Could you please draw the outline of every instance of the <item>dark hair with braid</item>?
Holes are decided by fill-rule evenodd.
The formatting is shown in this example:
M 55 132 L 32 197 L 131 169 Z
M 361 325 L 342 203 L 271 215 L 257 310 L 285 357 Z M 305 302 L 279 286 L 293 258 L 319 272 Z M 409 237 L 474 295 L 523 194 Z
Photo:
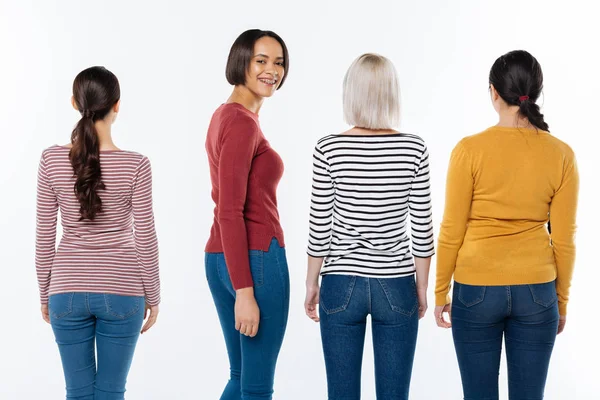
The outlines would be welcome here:
M 101 175 L 99 141 L 98 135 L 95 125 L 96 121 L 104 119 L 120 98 L 120 88 L 118 80 L 114 74 L 105 68 L 96 66 L 86 69 L 78 74 L 73 83 L 73 96 L 75 104 L 82 116 L 72 132 L 71 140 L 72 146 L 69 156 L 76 180 L 74 190 L 80 204 L 81 219 L 94 220 L 96 216 L 102 209 L 102 201 L 97 191 L 105 188 Z
M 541 67 L 536 58 L 526 51 L 522 50 L 516 50 L 505 54 L 498 58 L 493 65 L 490 71 L 489 78 L 489 83 L 493 85 L 499 95 L 507 104 L 519 106 L 519 113 L 528 119 L 531 124 L 537 128 L 545 131 L 549 131 L 549 127 L 540 111 L 540 107 L 536 103 L 542 92 L 543 86 L 543 76 Z

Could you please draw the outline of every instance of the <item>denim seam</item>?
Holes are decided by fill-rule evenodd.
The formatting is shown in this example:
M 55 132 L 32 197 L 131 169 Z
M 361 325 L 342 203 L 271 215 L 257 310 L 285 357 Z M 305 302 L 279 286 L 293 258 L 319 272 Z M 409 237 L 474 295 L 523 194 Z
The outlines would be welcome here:
M 507 286 L 507 290 L 508 308 L 508 316 L 510 316 L 512 312 L 512 295 L 510 286 Z
M 104 293 L 105 302 L 107 306 L 107 311 L 109 314 L 113 316 L 121 319 L 125 319 L 131 316 L 136 314 L 139 310 L 140 306 L 139 302 L 140 304 L 139 298 L 136 297 L 137 302 L 135 308 L 126 314 L 121 315 L 113 311 L 110 305 L 110 301 L 108 299 L 108 295 Z
M 92 314 L 89 303 L 89 293 L 85 293 L 85 304 L 89 314 L 92 315 Z
M 356 276 L 352 276 L 351 282 L 346 293 L 346 297 L 342 306 L 329 310 L 327 308 L 322 300 L 322 298 L 320 302 L 322 307 L 328 315 L 331 314 L 343 311 L 346 309 L 349 303 L 356 281 Z
M 412 310 L 408 311 L 405 310 L 399 307 L 393 305 L 390 296 L 390 294 L 384 281 L 382 278 L 377 278 L 382 288 L 390 306 L 392 310 L 393 311 L 409 317 L 412 316 L 418 307 L 418 302 L 413 306 Z
M 464 299 L 461 293 L 464 286 L 461 285 L 458 289 L 458 298 L 463 305 L 467 307 L 471 307 L 480 303 L 484 301 L 485 298 L 486 288 L 485 286 L 480 286 L 481 289 L 482 287 L 482 292 L 481 296 L 476 299 L 472 301 L 467 303 Z
M 368 294 L 368 310 L 370 315 L 372 312 L 371 292 L 371 284 L 370 286 L 371 279 L 369 278 L 367 278 Z
M 277 265 L 277 269 L 279 273 L 280 283 L 283 286 L 281 287 L 285 286 L 285 280 L 282 273 L 281 265 L 279 259 L 279 254 L 276 254 L 275 257 Z M 280 327 L 280 334 L 281 332 L 282 341 L 285 334 L 285 328 L 282 324 Z M 286 310 L 286 302 L 284 296 L 282 296 L 282 309 Z
M 71 313 L 72 313 L 73 298 L 75 294 L 76 293 L 68 293 L 67 310 L 60 314 L 57 314 L 53 313 L 54 318 L 59 319 Z
M 205 252 L 205 256 L 204 260 L 205 266 L 205 273 L 207 281 L 209 281 L 208 268 L 208 264 L 209 256 L 207 252 Z
M 220 257 L 217 255 L 216 263 L 217 273 L 218 276 L 220 281 L 224 284 L 225 284 L 225 282 L 221 274 L 221 267 L 220 263 L 221 257 Z
M 537 304 L 542 306 L 546 308 L 550 307 L 552 305 L 557 302 L 557 297 L 555 296 L 548 302 L 544 302 L 539 299 L 538 296 L 536 296 L 534 288 L 532 286 L 534 285 L 529 284 L 528 287 L 532 295 L 533 301 Z
M 264 251 L 258 250 L 250 250 L 249 253 L 249 257 L 250 259 L 250 254 L 255 254 L 254 258 L 255 257 L 259 258 L 259 263 L 257 272 L 258 274 L 258 283 L 253 277 L 253 283 L 255 288 L 258 288 L 264 285 Z M 249 262 L 250 271 L 252 272 L 251 265 Z M 256 253 L 251 253 L 254 251 Z

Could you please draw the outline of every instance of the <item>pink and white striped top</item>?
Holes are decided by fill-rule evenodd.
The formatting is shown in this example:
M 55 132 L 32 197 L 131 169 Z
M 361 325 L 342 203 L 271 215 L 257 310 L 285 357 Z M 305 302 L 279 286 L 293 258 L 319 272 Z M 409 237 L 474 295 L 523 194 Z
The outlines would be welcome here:
M 152 206 L 152 174 L 149 159 L 140 154 L 121 150 L 100 152 L 100 160 L 104 190 L 99 191 L 103 209 L 96 217 L 94 221 L 80 220 L 80 206 L 74 191 L 75 178 L 69 158 L 69 148 L 62 146 L 52 146 L 42 153 L 38 175 L 37 200 L 36 259 L 37 274 L 42 304 L 47 304 L 49 295 L 68 292 L 85 292 L 106 293 L 135 296 L 145 296 L 147 304 L 154 305 L 160 303 L 160 288 L 157 238 L 155 230 Z M 60 209 L 63 235 L 57 250 L 55 246 L 56 240 L 57 214 Z

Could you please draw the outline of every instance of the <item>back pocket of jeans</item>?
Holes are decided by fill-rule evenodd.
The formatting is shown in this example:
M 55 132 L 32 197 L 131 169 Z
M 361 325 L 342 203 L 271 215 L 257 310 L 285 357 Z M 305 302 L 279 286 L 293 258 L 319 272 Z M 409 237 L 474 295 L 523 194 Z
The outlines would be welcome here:
M 418 308 L 418 302 L 416 290 L 416 285 L 414 277 L 412 276 L 397 278 L 378 278 L 377 280 L 381 286 L 392 310 L 396 312 L 411 317 Z
M 356 280 L 356 276 L 346 275 L 339 275 L 331 274 L 323 276 L 321 283 L 320 294 L 319 298 L 320 306 L 328 315 L 343 311 L 346 309 L 350 301 Z
M 73 303 L 74 293 L 62 293 L 51 295 L 49 298 L 48 308 L 51 319 L 59 319 L 64 317 L 68 315 L 72 312 L 73 307 Z
M 549 307 L 554 304 L 557 300 L 556 287 L 554 281 L 546 283 L 540 284 L 532 284 L 528 285 L 532 295 L 533 301 L 538 304 L 544 307 Z
M 264 251 L 258 250 L 249 250 L 249 261 L 250 269 L 255 289 L 264 285 Z
M 458 299 L 463 305 L 467 307 L 471 307 L 480 303 L 485 299 L 486 286 L 480 286 L 468 285 L 456 283 L 458 286 Z
M 143 298 L 136 296 L 127 296 L 112 294 L 104 294 L 106 306 L 107 313 L 115 317 L 120 319 L 124 319 L 133 315 L 137 313 L 140 309 Z

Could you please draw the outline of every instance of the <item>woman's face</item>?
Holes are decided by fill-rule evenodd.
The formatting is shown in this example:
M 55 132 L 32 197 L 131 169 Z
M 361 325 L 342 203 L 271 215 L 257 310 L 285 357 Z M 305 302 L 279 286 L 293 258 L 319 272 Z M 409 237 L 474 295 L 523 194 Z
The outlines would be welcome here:
M 254 44 L 254 54 L 250 61 L 249 67 L 246 73 L 246 79 L 245 86 L 258 97 L 269 97 L 273 95 L 279 86 L 285 74 L 284 65 L 283 49 L 279 42 L 273 38 L 269 37 L 262 37 Z

